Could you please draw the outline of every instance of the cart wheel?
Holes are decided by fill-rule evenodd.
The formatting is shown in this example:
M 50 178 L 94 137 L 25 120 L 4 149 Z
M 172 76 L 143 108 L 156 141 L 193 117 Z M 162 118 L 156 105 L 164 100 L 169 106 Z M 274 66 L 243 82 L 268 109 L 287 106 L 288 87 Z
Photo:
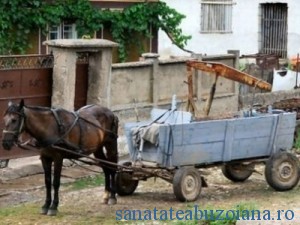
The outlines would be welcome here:
M 285 191 L 289 190 L 293 188 L 298 184 L 299 180 L 300 171 L 299 168 L 299 161 L 297 157 L 290 153 L 286 152 L 279 152 L 275 154 L 266 162 L 265 171 L 265 177 L 268 184 L 273 188 L 278 191 Z
M 222 171 L 222 172 L 225 177 L 234 182 L 242 182 L 248 179 L 252 174 L 254 170 L 255 164 L 252 163 L 248 164 L 237 163 L 233 164 L 227 164 L 221 167 Z
M 139 180 L 133 180 L 132 177 L 132 172 L 125 171 L 121 171 L 116 173 L 116 193 L 121 196 L 125 196 L 133 194 L 136 189 L 138 185 Z M 131 166 L 131 162 L 125 162 L 121 164 L 123 165 L 128 166 Z
M 197 169 L 193 168 L 182 167 L 176 171 L 173 180 L 173 191 L 177 199 L 182 202 L 188 201 L 193 201 L 197 199 L 201 191 L 201 178 L 199 173 Z

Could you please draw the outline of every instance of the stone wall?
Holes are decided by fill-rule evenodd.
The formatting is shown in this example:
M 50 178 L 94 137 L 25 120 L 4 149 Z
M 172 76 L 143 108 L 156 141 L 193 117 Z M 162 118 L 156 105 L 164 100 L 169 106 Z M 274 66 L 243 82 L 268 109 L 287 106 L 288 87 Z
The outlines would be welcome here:
M 185 110 L 188 93 L 188 88 L 185 82 L 187 80 L 186 61 L 195 58 L 193 57 L 173 58 L 161 60 L 151 54 L 149 55 L 144 55 L 144 60 L 138 62 L 114 64 L 112 66 L 112 74 L 110 95 L 111 97 L 111 104 L 110 108 L 114 111 L 122 115 L 122 121 L 136 120 L 138 112 L 138 119 L 142 120 L 149 117 L 150 111 L 153 107 L 166 108 L 170 107 L 172 96 L 176 93 L 178 105 L 178 109 Z M 211 113 L 214 114 L 226 111 L 232 111 L 236 112 L 238 108 L 238 87 L 236 83 L 227 79 L 221 77 L 218 81 L 215 98 L 212 106 Z M 208 96 L 213 79 L 213 77 L 200 71 L 195 71 L 194 76 L 194 97 L 197 107 L 201 114 L 202 109 Z M 234 54 L 225 54 L 227 55 L 209 56 L 199 56 L 204 61 L 213 61 L 223 63 L 236 68 L 238 64 L 238 55 Z
M 264 106 L 271 105 L 275 102 L 277 102 L 281 100 L 293 98 L 300 98 L 300 89 L 296 89 L 296 90 L 283 91 L 279 91 L 267 93 L 257 93 L 253 95 L 254 94 L 241 95 L 239 98 L 239 108 L 248 108 L 252 105 L 255 104 L 259 104 Z

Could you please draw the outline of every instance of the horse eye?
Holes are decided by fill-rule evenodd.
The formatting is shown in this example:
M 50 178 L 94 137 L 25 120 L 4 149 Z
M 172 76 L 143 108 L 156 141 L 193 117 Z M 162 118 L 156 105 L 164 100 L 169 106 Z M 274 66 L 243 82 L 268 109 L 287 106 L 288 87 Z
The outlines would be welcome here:
M 12 119 L 11 121 L 12 123 L 16 123 L 18 121 L 16 119 Z

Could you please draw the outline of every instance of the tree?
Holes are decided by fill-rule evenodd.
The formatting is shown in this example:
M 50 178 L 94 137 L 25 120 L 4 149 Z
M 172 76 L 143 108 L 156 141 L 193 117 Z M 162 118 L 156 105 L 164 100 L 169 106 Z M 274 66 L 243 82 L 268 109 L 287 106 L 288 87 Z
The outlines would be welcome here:
M 79 36 L 87 35 L 92 36 L 94 32 L 99 30 L 104 27 L 110 31 L 115 42 L 119 44 L 118 48 L 120 61 L 124 61 L 128 55 L 127 48 L 130 43 L 140 43 L 140 39 L 137 34 L 147 37 L 151 37 L 150 26 L 154 29 L 161 29 L 166 32 L 174 44 L 183 49 L 187 42 L 192 37 L 184 35 L 179 26 L 182 20 L 185 16 L 170 8 L 164 2 L 138 3 L 126 8 L 122 11 L 107 10 L 100 10 L 93 7 L 88 0 L 60 0 L 54 1 L 32 0 L 2 0 L 0 7 L 1 12 L 0 17 L 0 54 L 24 54 L 27 49 L 31 47 L 29 43 L 29 34 L 33 31 L 41 29 L 43 34 L 47 35 L 47 28 L 50 25 L 58 25 L 63 21 L 67 20 L 75 23 Z

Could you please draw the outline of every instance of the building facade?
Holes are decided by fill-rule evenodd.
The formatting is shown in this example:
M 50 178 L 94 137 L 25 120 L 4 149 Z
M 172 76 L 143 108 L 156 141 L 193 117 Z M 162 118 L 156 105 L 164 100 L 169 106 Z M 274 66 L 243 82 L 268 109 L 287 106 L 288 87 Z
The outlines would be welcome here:
M 299 12 L 300 6 L 300 1 L 296 0 L 278 0 L 274 1 L 266 0 L 189 0 L 187 4 L 182 4 L 182 0 L 163 0 L 170 6 L 186 16 L 182 23 L 181 27 L 185 35 L 191 35 L 192 39 L 188 43 L 186 49 L 190 50 L 196 53 L 212 55 L 225 53 L 228 49 L 240 50 L 241 55 L 261 53 L 266 54 L 274 54 L 278 55 L 282 58 L 289 58 L 296 55 L 300 50 L 300 31 L 299 26 L 300 16 Z M 171 43 L 167 36 L 163 32 L 159 32 L 159 52 L 162 57 L 166 57 L 172 55 L 187 55 L 189 54 L 181 50 Z

